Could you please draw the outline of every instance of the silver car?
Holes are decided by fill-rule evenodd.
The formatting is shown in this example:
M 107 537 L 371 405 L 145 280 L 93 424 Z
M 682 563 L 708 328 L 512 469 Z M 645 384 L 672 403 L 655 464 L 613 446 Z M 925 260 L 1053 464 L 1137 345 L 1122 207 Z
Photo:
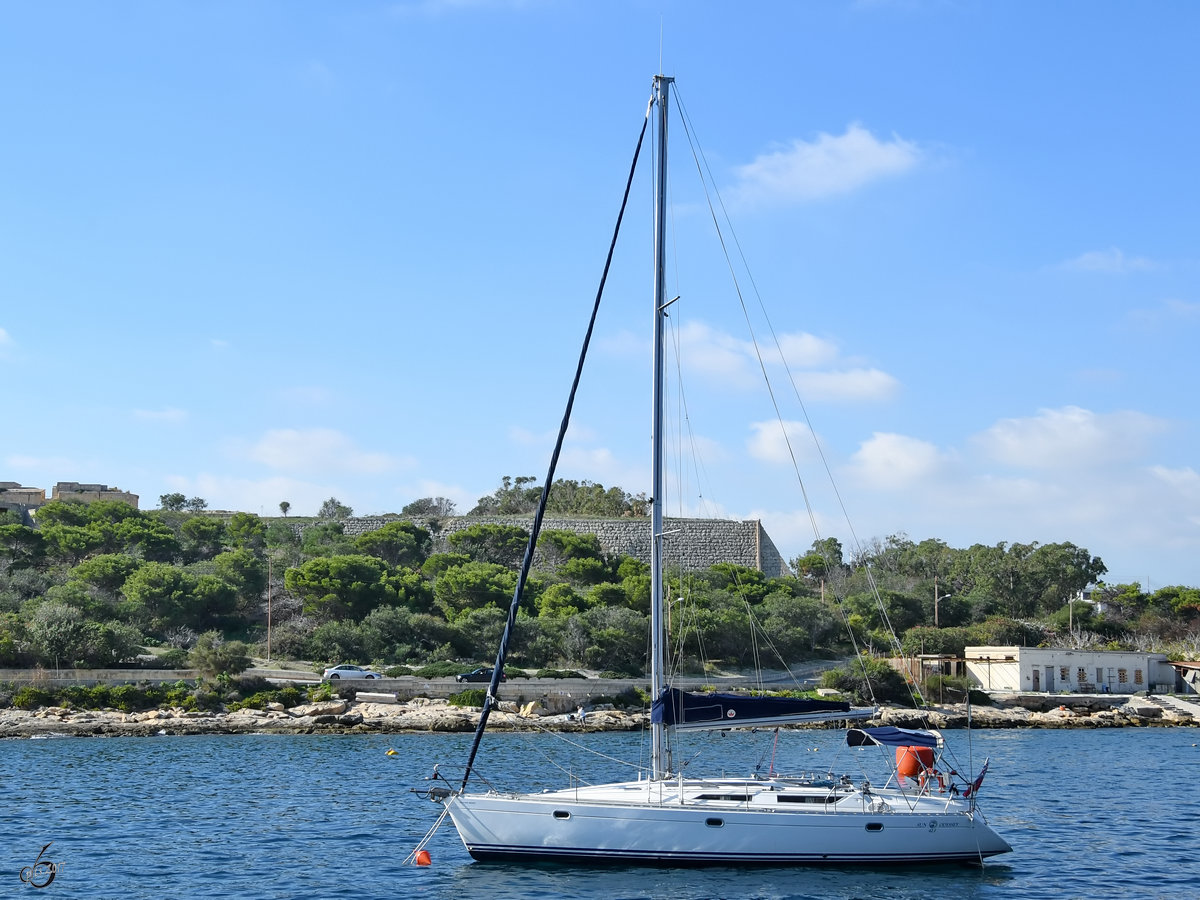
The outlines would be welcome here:
M 380 673 L 356 665 L 342 664 L 325 669 L 322 675 L 323 679 L 338 680 L 345 678 L 378 679 L 383 677 Z

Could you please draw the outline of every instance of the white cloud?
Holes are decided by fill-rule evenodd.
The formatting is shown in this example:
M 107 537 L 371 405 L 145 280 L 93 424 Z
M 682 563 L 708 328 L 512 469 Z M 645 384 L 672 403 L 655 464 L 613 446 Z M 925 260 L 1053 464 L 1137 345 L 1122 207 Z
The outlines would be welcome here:
M 1183 301 L 1176 299 L 1166 299 L 1155 308 L 1134 310 L 1130 313 L 1130 317 L 1136 324 L 1149 327 L 1173 327 L 1200 321 L 1200 303 Z
M 985 455 L 1003 464 L 1042 469 L 1094 466 L 1135 459 L 1143 453 L 1150 438 L 1164 431 L 1168 426 L 1163 420 L 1133 411 L 1099 414 L 1074 406 L 1058 409 L 1043 409 L 1034 417 L 1003 419 L 973 439 Z
M 1163 466 L 1157 465 L 1150 467 L 1151 474 L 1157 479 L 1173 489 L 1186 492 L 1196 496 L 1200 496 L 1200 473 L 1190 467 L 1175 469 Z
M 782 334 L 779 339 L 780 350 L 789 367 L 801 367 L 810 368 L 834 363 L 839 358 L 839 349 L 836 343 L 804 332 Z
M 188 413 L 184 410 L 171 407 L 167 407 L 160 410 L 151 410 L 135 409 L 132 414 L 136 419 L 155 422 L 174 423 L 185 421 L 188 417 Z
M 1059 267 L 1067 270 L 1112 273 L 1125 273 L 1152 269 L 1156 265 L 1150 260 L 1143 257 L 1127 257 L 1120 249 L 1113 247 L 1106 250 L 1085 252 L 1079 256 L 1061 263 Z
M 751 423 L 752 434 L 747 443 L 748 451 L 753 458 L 769 463 L 790 463 L 794 452 L 798 461 L 813 457 L 816 453 L 811 432 L 807 424 L 801 421 L 784 421 L 782 428 L 778 420 Z
M 890 398 L 898 391 L 899 383 L 893 376 L 874 368 L 850 367 L 839 370 L 833 367 L 845 364 L 836 343 L 807 333 L 797 332 L 779 336 L 779 346 L 804 401 L 882 400 Z M 759 384 L 761 370 L 753 343 L 716 330 L 701 321 L 690 321 L 678 329 L 680 352 L 687 370 L 718 381 L 725 387 L 747 388 Z M 763 348 L 763 361 L 770 368 L 778 368 L 780 354 L 773 348 Z
M 902 490 L 927 481 L 944 470 L 950 459 L 932 443 L 905 435 L 877 432 L 869 439 L 863 442 L 852 458 L 851 470 L 860 482 L 884 490 Z
M 879 179 L 900 174 L 915 167 L 922 160 L 922 153 L 915 143 L 893 136 L 891 141 L 881 141 L 860 125 L 854 122 L 841 137 L 822 133 L 812 143 L 794 139 L 789 146 L 758 156 L 753 162 L 736 168 L 738 181 L 734 188 L 734 195 L 747 201 L 802 202 L 849 192 Z
M 391 456 L 386 453 L 362 451 L 345 435 L 333 429 L 314 428 L 305 430 L 283 429 L 268 431 L 247 452 L 249 458 L 275 469 L 300 472 L 340 472 L 358 474 L 378 474 L 403 466 L 411 465 L 412 461 Z
M 851 369 L 842 371 L 800 373 L 795 376 L 802 398 L 813 401 L 878 401 L 890 399 L 898 392 L 900 384 L 894 377 L 877 369 Z

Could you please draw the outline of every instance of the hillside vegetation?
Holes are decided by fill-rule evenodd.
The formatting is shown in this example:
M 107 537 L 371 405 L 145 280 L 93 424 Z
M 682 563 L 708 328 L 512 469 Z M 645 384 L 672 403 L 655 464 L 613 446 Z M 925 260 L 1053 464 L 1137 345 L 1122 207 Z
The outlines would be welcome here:
M 328 662 L 347 661 L 390 665 L 493 658 L 529 535 L 518 526 L 477 524 L 450 535 L 446 552 L 435 552 L 431 531 L 403 520 L 351 539 L 335 517 L 297 528 L 291 520 L 206 513 L 203 501 L 165 495 L 160 509 L 143 512 L 121 503 L 50 502 L 37 512 L 37 527 L 0 523 L 0 667 L 102 667 L 130 663 L 151 648 L 160 667 L 202 662 L 211 670 L 229 666 L 221 647 L 237 640 L 247 648 L 227 647 L 226 656 L 265 655 L 269 615 L 272 656 Z M 685 669 L 769 667 L 866 650 L 883 656 L 894 653 L 888 622 L 907 653 L 959 653 L 966 644 L 1062 644 L 1163 650 L 1181 657 L 1200 652 L 1200 590 L 1179 585 L 1144 594 L 1137 585 L 1103 585 L 1103 561 L 1071 543 L 949 547 L 941 540 L 879 539 L 847 561 L 837 540 L 825 540 L 792 563 L 793 576 L 771 579 L 752 569 L 725 564 L 700 572 L 669 575 L 671 644 Z M 594 536 L 546 530 L 520 612 L 512 657 L 514 665 L 579 667 L 631 674 L 643 673 L 649 623 L 650 578 L 646 565 L 630 557 L 605 555 Z M 567 482 L 568 514 L 586 506 L 601 515 L 638 515 L 645 500 L 596 485 Z M 477 506 L 479 512 L 521 511 L 541 490 L 507 477 L 502 488 Z M 406 513 L 454 513 L 444 498 L 425 498 L 406 507 Z M 1071 599 L 1095 582 L 1105 610 Z M 331 498 L 327 513 L 345 517 L 351 511 Z

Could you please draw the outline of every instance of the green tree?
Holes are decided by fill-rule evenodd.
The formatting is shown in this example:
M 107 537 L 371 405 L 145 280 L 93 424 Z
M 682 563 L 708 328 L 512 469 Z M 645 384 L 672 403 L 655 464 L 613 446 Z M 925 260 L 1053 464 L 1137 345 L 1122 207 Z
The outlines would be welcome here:
M 529 542 L 529 532 L 516 525 L 476 523 L 449 535 L 448 542 L 453 549 L 469 554 L 473 560 L 513 568 L 519 566 Z
M 241 641 L 225 641 L 217 631 L 210 631 L 201 635 L 189 655 L 189 664 L 204 676 L 213 677 L 220 675 L 237 675 L 249 668 L 251 662 L 247 646 Z
M 380 605 L 395 603 L 397 599 L 396 591 L 387 583 L 388 567 L 384 562 L 374 557 L 351 554 L 332 557 L 318 557 L 286 571 L 284 579 L 286 588 L 302 599 L 304 613 L 325 620 L 361 619 Z
M 105 526 L 99 523 L 90 523 L 83 525 L 73 525 L 54 523 L 41 528 L 47 556 L 54 560 L 74 566 L 89 556 L 114 548 L 114 537 L 111 526 Z
M 115 597 L 121 590 L 127 578 L 142 565 L 140 561 L 126 554 L 102 554 L 82 562 L 71 571 L 71 578 L 89 585 L 103 592 L 107 595 Z
M 131 573 L 123 584 L 122 591 L 127 601 L 125 608 L 128 615 L 138 619 L 143 618 L 153 628 L 158 630 L 175 625 L 187 624 L 190 603 L 195 587 L 195 579 L 176 566 L 164 563 L 150 562 Z
M 518 515 L 532 512 L 537 508 L 541 495 L 541 487 L 537 486 L 538 480 L 532 476 L 523 476 L 515 478 L 505 475 L 502 479 L 502 486 L 491 495 L 480 498 L 475 508 L 471 510 L 470 515 Z
M 87 656 L 92 636 L 89 626 L 80 610 L 62 603 L 46 602 L 37 606 L 29 617 L 26 626 L 31 645 L 39 658 L 56 667 L 84 662 Z
M 266 527 L 261 518 L 253 514 L 241 512 L 236 512 L 230 519 L 225 531 L 229 541 L 234 548 L 245 548 L 255 550 L 261 549 L 265 544 L 265 535 Z
M 516 574 L 509 569 L 493 563 L 473 561 L 445 570 L 434 584 L 434 601 L 449 621 L 454 621 L 467 610 L 484 608 L 490 606 L 505 610 L 509 607 L 516 583 Z
M 411 502 L 403 507 L 401 514 L 405 516 L 427 518 L 448 518 L 456 516 L 456 506 L 454 502 L 444 497 L 422 498 Z
M 46 548 L 43 535 L 33 529 L 20 525 L 0 525 L 0 567 L 9 574 L 20 569 L 37 568 L 45 562 Z
M 556 583 L 541 592 L 536 601 L 536 607 L 540 616 L 556 617 L 565 617 L 577 614 L 587 608 L 587 601 L 579 595 L 569 583 Z
M 281 514 L 286 518 L 291 507 L 290 502 L 286 501 L 279 502 L 279 507 Z
M 221 519 L 211 516 L 191 516 L 183 523 L 181 530 L 186 542 L 185 548 L 195 559 L 211 559 L 221 552 L 224 546 L 226 527 Z
M 237 599 L 237 608 L 245 615 L 256 612 L 266 586 L 267 576 L 267 567 L 263 560 L 250 550 L 243 548 L 218 554 L 213 561 L 216 576 L 233 590 Z
M 164 510 L 171 511 L 183 511 L 186 503 L 186 496 L 182 493 L 175 492 L 161 495 L 159 496 L 159 507 Z
M 307 556 L 327 556 L 342 555 L 354 552 L 352 539 L 344 535 L 344 524 L 339 521 L 326 521 L 304 529 L 301 538 L 301 552 Z
M 163 522 L 145 517 L 124 519 L 114 526 L 114 533 L 118 546 L 128 554 L 144 560 L 164 562 L 176 560 L 181 553 L 182 547 L 173 530 Z
M 352 516 L 354 512 L 352 508 L 342 503 L 335 497 L 331 497 L 324 501 L 318 511 L 318 518 L 325 519 L 343 520 Z
M 429 531 L 406 521 L 394 521 L 372 531 L 367 532 L 354 539 L 354 548 L 358 552 L 380 558 L 390 565 L 417 568 L 428 558 L 432 547 L 432 541 Z

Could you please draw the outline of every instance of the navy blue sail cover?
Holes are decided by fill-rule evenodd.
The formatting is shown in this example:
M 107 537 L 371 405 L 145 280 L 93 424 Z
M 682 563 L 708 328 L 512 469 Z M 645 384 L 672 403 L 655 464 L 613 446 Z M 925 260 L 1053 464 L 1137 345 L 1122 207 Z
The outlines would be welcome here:
M 723 693 L 691 693 L 667 687 L 652 705 L 651 716 L 653 722 L 667 725 L 705 723 L 723 723 L 732 727 L 746 720 L 766 720 L 777 717 L 793 717 L 811 714 L 850 712 L 849 702 L 780 697 L 761 697 Z
M 931 732 L 899 728 L 892 726 L 881 726 L 870 728 L 853 728 L 848 730 L 846 740 L 848 746 L 884 745 L 889 746 L 912 746 L 937 748 L 939 740 L 938 735 Z

